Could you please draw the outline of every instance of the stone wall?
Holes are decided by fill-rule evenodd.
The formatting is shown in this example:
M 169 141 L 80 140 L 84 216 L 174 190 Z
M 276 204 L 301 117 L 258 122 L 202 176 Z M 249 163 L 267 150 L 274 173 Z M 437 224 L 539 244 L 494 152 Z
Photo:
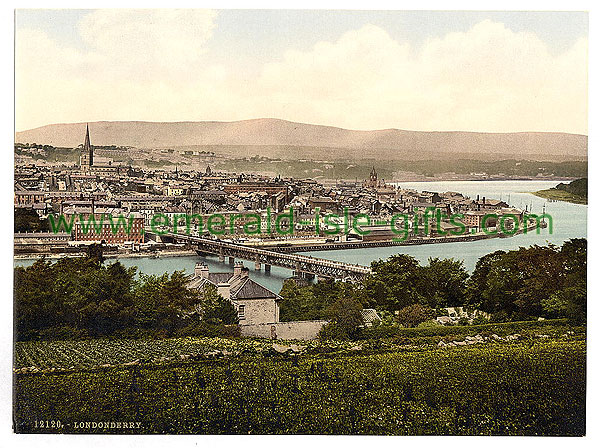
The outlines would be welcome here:
M 240 325 L 242 336 L 252 337 L 272 338 L 271 330 L 274 326 L 277 339 L 296 339 L 305 340 L 316 339 L 320 330 L 328 321 L 322 320 L 312 320 L 310 321 L 298 321 L 271 323 L 267 323 L 248 325 Z

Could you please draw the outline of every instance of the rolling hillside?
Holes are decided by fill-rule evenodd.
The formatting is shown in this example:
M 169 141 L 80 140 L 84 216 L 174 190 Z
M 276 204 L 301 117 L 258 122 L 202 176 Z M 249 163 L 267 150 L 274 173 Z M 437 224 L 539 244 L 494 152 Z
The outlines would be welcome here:
M 383 157 L 391 159 L 420 159 L 424 153 L 444 158 L 465 154 L 474 154 L 484 158 L 502 155 L 539 158 L 581 159 L 587 157 L 587 136 L 575 134 L 534 132 L 516 133 L 434 132 L 409 131 L 394 129 L 367 131 L 350 130 L 326 126 L 297 123 L 276 119 L 257 119 L 231 122 L 202 122 L 89 122 L 92 143 L 96 145 L 119 145 L 143 148 L 156 148 L 190 146 L 266 146 L 289 147 L 326 148 L 328 157 L 350 156 L 367 157 Z M 46 144 L 61 147 L 74 147 L 83 142 L 85 123 L 55 124 L 16 133 L 15 142 Z M 296 152 L 290 152 L 291 156 L 302 157 Z

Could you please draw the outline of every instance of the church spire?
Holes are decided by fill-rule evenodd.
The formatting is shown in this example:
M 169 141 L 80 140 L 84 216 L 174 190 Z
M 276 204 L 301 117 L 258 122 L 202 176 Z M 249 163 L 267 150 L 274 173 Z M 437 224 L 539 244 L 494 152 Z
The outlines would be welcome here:
M 89 126 L 90 125 L 86 124 L 86 132 L 84 144 L 84 150 L 88 150 L 91 148 L 90 141 L 89 130 Z
M 89 126 L 90 125 L 86 124 L 86 134 L 84 143 L 83 152 L 87 152 L 89 155 L 89 166 L 93 165 L 93 150 L 91 146 L 89 132 Z

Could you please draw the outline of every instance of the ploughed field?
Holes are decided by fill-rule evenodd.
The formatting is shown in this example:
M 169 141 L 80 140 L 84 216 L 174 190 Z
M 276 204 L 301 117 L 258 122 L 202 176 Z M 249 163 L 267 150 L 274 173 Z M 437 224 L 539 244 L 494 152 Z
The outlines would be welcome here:
M 377 350 L 365 342 L 332 344 L 329 350 L 319 349 L 319 343 L 287 350 L 266 341 L 228 341 L 227 344 L 246 344 L 246 349 L 216 357 L 182 356 L 176 349 L 166 362 L 132 362 L 127 365 L 106 364 L 102 367 L 90 367 L 93 363 L 63 371 L 47 369 L 15 374 L 14 386 L 15 394 L 14 421 L 18 432 L 77 432 L 236 434 L 393 434 L 397 435 L 454 434 L 585 435 L 585 339 L 577 333 L 563 336 L 517 338 L 507 341 L 438 348 L 435 344 L 405 345 Z M 43 343 L 29 343 L 16 350 L 17 360 L 30 350 L 43 348 Z M 135 422 L 132 428 L 112 428 L 110 422 Z M 48 429 L 40 428 L 39 422 L 53 422 Z M 250 345 L 262 348 L 251 351 Z

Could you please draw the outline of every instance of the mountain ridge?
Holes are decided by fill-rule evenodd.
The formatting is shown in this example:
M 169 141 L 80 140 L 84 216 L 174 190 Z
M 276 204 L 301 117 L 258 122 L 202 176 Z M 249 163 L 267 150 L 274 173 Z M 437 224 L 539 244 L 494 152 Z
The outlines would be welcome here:
M 553 155 L 560 156 L 587 157 L 587 135 L 558 132 L 525 132 L 503 133 L 460 131 L 415 131 L 392 128 L 375 130 L 353 130 L 332 126 L 302 123 L 273 118 L 258 118 L 238 121 L 188 121 L 166 122 L 144 121 L 105 121 L 89 122 L 92 144 L 130 146 L 141 148 L 156 148 L 190 146 L 285 146 L 314 147 L 365 150 L 365 157 L 369 157 L 369 149 L 379 153 L 384 150 L 392 155 L 409 156 L 411 151 L 439 153 L 445 155 L 457 153 L 480 153 L 484 155 L 503 153 Z M 51 124 L 15 133 L 15 142 L 46 144 L 62 147 L 75 147 L 83 142 L 87 122 Z

